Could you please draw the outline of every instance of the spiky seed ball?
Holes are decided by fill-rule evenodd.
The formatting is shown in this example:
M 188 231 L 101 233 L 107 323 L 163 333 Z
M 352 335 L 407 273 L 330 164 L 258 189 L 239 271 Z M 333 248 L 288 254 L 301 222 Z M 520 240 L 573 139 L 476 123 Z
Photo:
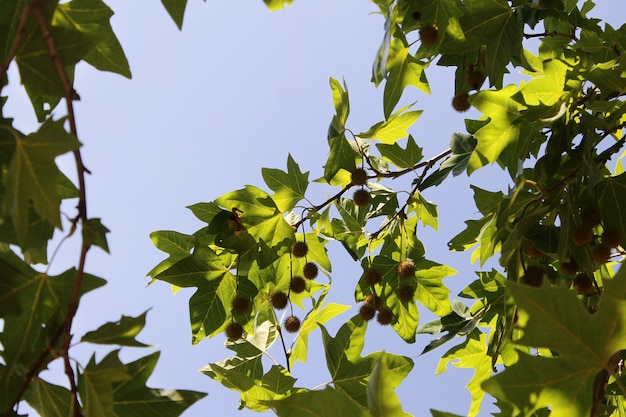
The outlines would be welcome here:
M 416 270 L 416 266 L 414 262 L 411 260 L 407 259 L 402 261 L 398 264 L 398 272 L 401 277 L 405 278 L 409 278 L 414 276 Z
M 386 307 L 382 307 L 384 308 L 379 309 L 378 313 L 377 318 L 378 323 L 382 325 L 388 325 L 392 322 L 393 318 L 393 314 L 392 310 Z
M 301 258 L 305 256 L 308 252 L 308 245 L 306 242 L 302 241 L 296 241 L 292 246 L 292 248 L 291 248 L 293 256 L 297 258 Z
M 368 205 L 371 200 L 371 195 L 369 191 L 364 189 L 358 189 L 354 192 L 353 197 L 353 201 L 355 205 L 360 207 L 363 206 Z
M 479 70 L 474 70 L 472 71 L 467 73 L 465 77 L 465 81 L 467 85 L 471 88 L 475 90 L 479 89 L 483 83 L 485 78 L 483 73 Z
M 229 340 L 233 341 L 237 340 L 241 338 L 243 334 L 243 328 L 240 323 L 234 322 L 230 322 L 227 327 L 225 331 L 226 335 Z
M 251 303 L 249 297 L 245 295 L 239 294 L 232 300 L 231 306 L 233 313 L 238 314 L 246 314 L 250 312 L 251 308 Z
M 564 273 L 572 275 L 578 272 L 579 266 L 577 262 L 573 259 L 569 260 L 571 261 L 566 261 L 561 263 L 561 269 Z
M 318 267 L 315 263 L 311 262 L 307 262 L 304 266 L 303 269 L 303 273 L 304 277 L 310 280 L 311 280 L 315 279 L 318 275 L 319 272 Z
M 351 180 L 354 185 L 364 185 L 367 181 L 368 175 L 366 170 L 362 168 L 356 168 L 351 174 Z
M 599 246 L 595 246 L 592 250 L 592 256 L 594 260 L 598 263 L 606 263 L 609 259 L 611 256 L 611 248 L 607 246 L 601 245 L 597 245 Z
M 398 288 L 398 299 L 403 302 L 409 302 L 413 301 L 414 293 L 415 295 L 415 290 L 412 285 L 404 284 Z
M 594 233 L 591 227 L 586 225 L 582 225 L 575 228 L 572 232 L 572 241 L 575 245 L 579 246 L 583 246 L 588 244 L 592 241 L 594 237 Z
M 460 113 L 467 111 L 471 106 L 468 99 L 469 95 L 467 92 L 459 92 L 453 97 L 452 102 L 452 107 L 458 112 L 462 112 Z
M 287 332 L 291 333 L 295 333 L 300 329 L 300 325 L 301 323 L 299 318 L 293 315 L 286 318 L 284 323 L 284 327 Z
M 583 295 L 588 295 L 592 292 L 593 288 L 593 284 L 591 280 L 588 275 L 584 273 L 579 273 L 581 274 L 577 274 L 573 281 L 573 285 L 576 287 L 578 294 Z
M 419 30 L 420 39 L 423 45 L 429 46 L 434 45 L 438 41 L 439 33 L 437 26 L 432 24 L 424 24 Z
M 545 268 L 539 265 L 531 265 L 526 268 L 526 273 L 522 278 L 522 282 L 530 286 L 535 287 L 540 287 L 543 283 L 544 275 L 546 271 Z
M 288 301 L 288 297 L 287 296 L 284 292 L 281 291 L 273 293 L 270 297 L 270 301 L 272 305 L 275 309 L 280 310 L 284 309 L 287 305 Z
M 381 306 L 381 299 L 378 295 L 372 294 L 370 294 L 365 297 L 364 302 L 366 304 L 370 305 L 375 309 L 376 309 Z
M 603 245 L 609 247 L 614 248 L 620 245 L 621 239 L 621 233 L 618 229 L 612 228 L 607 228 L 603 233 L 601 239 Z
M 526 248 L 526 252 L 529 257 L 533 259 L 539 259 L 543 258 L 543 252 L 537 249 L 531 244 L 529 244 Z
M 306 288 L 306 282 L 304 278 L 300 276 L 294 276 L 291 281 L 290 287 L 292 292 L 297 293 L 295 294 L 302 293 Z
M 600 224 L 602 219 L 602 215 L 600 209 L 596 207 L 588 207 L 583 210 L 581 214 L 581 219 L 583 224 L 590 228 L 592 228 Z
M 374 285 L 378 283 L 382 280 L 382 275 L 380 271 L 376 268 L 374 267 L 370 267 L 365 270 L 363 275 L 362 278 L 364 282 L 370 285 Z
M 364 321 L 368 321 L 374 318 L 374 317 L 376 313 L 376 308 L 370 304 L 362 304 L 359 310 L 359 315 Z

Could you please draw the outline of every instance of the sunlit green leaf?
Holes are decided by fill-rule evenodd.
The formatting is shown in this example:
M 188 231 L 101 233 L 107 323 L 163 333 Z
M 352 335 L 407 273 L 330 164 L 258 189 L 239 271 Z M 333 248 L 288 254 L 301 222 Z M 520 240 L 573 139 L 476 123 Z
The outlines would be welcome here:
M 276 169 L 263 168 L 262 173 L 265 181 L 269 188 L 275 192 L 272 198 L 281 212 L 291 211 L 297 203 L 305 197 L 305 193 L 308 186 L 308 172 L 303 174 L 297 164 L 289 154 L 287 164 L 287 172 Z

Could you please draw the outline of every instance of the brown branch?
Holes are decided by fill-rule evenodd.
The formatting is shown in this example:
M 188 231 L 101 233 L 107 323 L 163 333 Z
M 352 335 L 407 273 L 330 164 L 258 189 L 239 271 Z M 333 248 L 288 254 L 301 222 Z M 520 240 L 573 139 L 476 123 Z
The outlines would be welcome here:
M 17 32 L 10 49 L 6 60 L 0 69 L 0 80 L 4 78 L 7 72 L 10 65 L 13 61 L 17 54 L 19 47 L 24 36 L 26 31 L 25 27 L 32 8 L 32 3 L 30 3 L 25 6 L 21 16 L 20 21 Z M 0 90 L 4 87 L 0 81 Z
M 78 308 L 84 273 L 87 252 L 90 247 L 83 238 L 73 289 L 68 306 L 67 315 L 62 327 L 63 341 L 61 352 L 64 359 L 65 370 L 71 387 L 73 416 L 82 417 L 75 377 L 69 358 L 69 348 L 71 341 L 71 327 Z M 56 69 L 62 85 L 67 109 L 70 133 L 77 138 L 77 132 L 73 101 L 78 98 L 68 74 L 60 58 L 57 47 L 48 22 L 42 8 L 42 0 L 32 0 L 32 11 L 37 20 L 48 50 L 51 59 Z M 79 186 L 78 219 L 84 224 L 87 219 L 85 175 L 87 171 L 83 163 L 80 151 L 76 150 L 74 154 L 78 177 Z
M 576 36 L 572 34 L 569 34 L 561 32 L 553 31 L 546 31 L 542 33 L 530 34 L 528 34 L 524 33 L 524 38 L 526 39 L 540 37 L 552 37 L 559 36 L 568 38 L 572 40 L 577 40 Z

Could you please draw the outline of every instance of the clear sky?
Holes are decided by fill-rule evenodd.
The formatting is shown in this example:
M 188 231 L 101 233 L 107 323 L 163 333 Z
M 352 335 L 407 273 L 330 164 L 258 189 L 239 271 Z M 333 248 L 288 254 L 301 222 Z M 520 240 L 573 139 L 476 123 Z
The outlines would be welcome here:
M 151 307 L 146 328 L 138 339 L 161 349 L 161 358 L 149 383 L 157 388 L 181 388 L 209 392 L 208 396 L 189 409 L 184 417 L 259 415 L 248 411 L 237 412 L 238 395 L 196 371 L 201 367 L 229 356 L 221 335 L 192 347 L 187 302 L 194 290 L 182 290 L 174 297 L 168 285 L 160 282 L 147 287 L 146 273 L 165 256 L 150 243 L 149 232 L 163 229 L 191 233 L 203 226 L 185 206 L 212 199 L 250 183 L 264 188 L 261 167 L 285 168 L 288 152 L 312 178 L 320 177 L 327 154 L 326 133 L 333 111 L 328 78 L 346 79 L 352 104 L 348 127 L 359 133 L 382 119 L 382 92 L 370 83 L 372 61 L 383 35 L 383 19 L 372 4 L 364 0 L 295 0 L 293 6 L 280 12 L 269 12 L 261 0 L 217 1 L 190 0 L 182 32 L 176 28 L 159 1 L 139 2 L 111 0 L 106 3 L 117 13 L 111 21 L 130 62 L 133 80 L 99 72 L 81 63 L 75 81 L 82 100 L 77 106 L 77 122 L 85 163 L 93 175 L 88 178 L 87 188 L 89 216 L 99 217 L 112 232 L 109 236 L 110 255 L 93 248 L 88 257 L 87 271 L 108 280 L 109 285 L 83 298 L 73 332 L 78 335 L 126 315 L 138 315 Z M 470 397 L 464 387 L 472 372 L 451 369 L 441 375 L 433 374 L 439 359 L 460 338 L 421 357 L 419 353 L 433 337 L 419 335 L 416 343 L 408 346 L 389 328 L 381 328 L 372 322 L 364 353 L 381 349 L 413 357 L 417 366 L 398 391 L 405 410 L 416 416 L 428 415 L 429 408 L 466 415 Z M 439 205 L 439 233 L 420 228 L 419 233 L 426 247 L 428 258 L 454 267 L 459 273 L 443 281 L 451 288 L 452 298 L 476 276 L 466 254 L 449 253 L 446 242 L 463 229 L 463 220 L 476 215 L 468 180 L 463 176 L 425 193 L 425 197 Z M 433 92 L 431 96 L 409 89 L 401 101 L 406 104 L 418 100 L 414 108 L 426 110 L 411 132 L 428 158 L 447 148 L 451 134 L 464 129 L 463 119 L 473 114 L 458 115 L 449 105 L 454 89 L 452 71 L 433 65 L 427 73 Z M 354 306 L 353 289 L 360 275 L 359 267 L 340 246 L 330 244 L 334 284 L 330 300 Z M 310 364 L 297 364 L 293 370 L 299 386 L 312 387 L 328 381 L 319 330 L 311 335 Z M 34 126 L 28 102 L 12 97 L 6 115 L 16 118 L 16 124 L 26 130 Z M 488 168 L 472 176 L 471 181 L 486 189 L 499 190 L 507 185 L 505 174 L 493 179 L 501 170 Z M 623 19 L 621 0 L 600 0 L 595 14 L 619 26 Z M 76 244 L 65 244 L 56 259 L 51 272 L 65 270 L 77 261 Z M 124 349 L 122 357 L 128 360 L 150 352 L 142 349 Z M 333 335 L 337 327 L 357 311 L 354 307 L 329 326 Z M 331 189 L 315 186 L 311 199 L 320 202 Z M 89 358 L 93 346 L 77 347 L 75 357 Z M 68 173 L 74 172 L 70 159 L 60 161 Z M 431 318 L 422 308 L 421 325 Z M 486 400 L 481 416 L 493 409 Z M 17 83 L 15 67 L 10 80 Z M 280 349 L 273 355 L 282 360 Z

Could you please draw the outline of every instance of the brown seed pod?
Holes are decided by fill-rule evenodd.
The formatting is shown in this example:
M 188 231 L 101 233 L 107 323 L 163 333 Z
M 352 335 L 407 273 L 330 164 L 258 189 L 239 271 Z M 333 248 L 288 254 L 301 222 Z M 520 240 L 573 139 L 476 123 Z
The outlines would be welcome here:
M 522 278 L 522 282 L 529 286 L 536 287 L 540 287 L 543 283 L 544 276 L 546 272 L 545 268 L 539 265 L 531 265 L 526 268 L 525 274 Z
M 248 296 L 241 294 L 239 294 L 232 300 L 231 305 L 233 313 L 238 314 L 246 314 L 250 312 L 252 305 L 250 300 Z
M 414 276 L 416 270 L 416 266 L 414 262 L 409 259 L 408 259 L 401 261 L 398 265 L 398 273 L 401 277 L 405 278 L 409 278 Z
M 588 244 L 594 239 L 594 233 L 591 227 L 584 225 L 582 225 L 575 228 L 572 232 L 572 241 L 575 245 L 579 246 L 583 246 Z
M 611 248 L 603 245 L 597 245 L 599 246 L 595 246 L 592 250 L 592 256 L 594 260 L 598 263 L 602 264 L 607 262 L 611 256 Z
M 233 341 L 237 340 L 241 338 L 243 334 L 243 328 L 240 323 L 234 322 L 230 322 L 227 327 L 225 331 L 226 335 L 229 340 Z
M 382 275 L 380 271 L 376 268 L 374 267 L 370 267 L 365 270 L 363 275 L 362 278 L 364 282 L 370 285 L 374 285 L 378 283 L 382 280 Z
M 386 307 L 381 307 L 378 312 L 377 319 L 378 323 L 382 325 L 389 325 L 392 321 L 394 316 L 392 310 Z
M 362 304 L 359 310 L 359 315 L 364 321 L 368 321 L 374 318 L 374 317 L 376 313 L 376 308 L 373 306 L 369 304 Z
M 588 275 L 584 273 L 581 273 L 576 275 L 573 281 L 573 285 L 576 287 L 578 294 L 583 295 L 589 295 L 593 290 L 593 284 L 591 280 Z
M 296 333 L 300 328 L 301 323 L 299 318 L 293 315 L 286 318 L 284 323 L 284 327 L 287 332 L 292 333 Z
M 398 299 L 403 302 L 412 302 L 415 294 L 415 288 L 413 288 L 413 286 L 406 284 L 402 284 L 398 289 Z
M 306 242 L 302 241 L 296 241 L 292 246 L 291 250 L 294 257 L 299 258 L 305 257 L 308 251 L 308 246 Z
M 532 244 L 528 244 L 526 248 L 526 252 L 529 257 L 533 259 L 539 259 L 543 258 L 544 254 L 539 250 L 535 248 Z
M 354 185 L 362 185 L 366 184 L 368 177 L 367 171 L 365 169 L 361 168 L 356 168 L 351 174 L 351 180 Z
M 581 220 L 583 224 L 590 228 L 592 228 L 600 224 L 602 220 L 602 215 L 600 209 L 596 207 L 587 207 L 582 211 L 581 216 Z
M 272 305 L 275 309 L 280 310 L 284 309 L 287 305 L 288 301 L 288 297 L 287 296 L 284 292 L 281 291 L 273 293 L 270 297 L 270 301 Z
M 452 102 L 452 107 L 458 112 L 462 112 L 460 113 L 467 111 L 471 106 L 468 99 L 470 95 L 466 92 L 459 92 L 453 97 Z
M 574 259 L 570 259 L 570 261 L 566 261 L 561 263 L 561 269 L 564 273 L 572 275 L 578 272 L 579 268 L 578 264 Z
M 310 280 L 311 280 L 315 279 L 318 275 L 319 271 L 318 267 L 315 263 L 311 262 L 307 262 L 304 266 L 303 269 L 303 273 L 304 277 Z
M 621 241 L 621 233 L 618 229 L 614 228 L 608 228 L 602 233 L 601 240 L 603 245 L 611 248 L 615 248 L 620 245 Z
M 366 304 L 370 305 L 376 309 L 382 305 L 381 303 L 381 299 L 378 295 L 372 294 L 370 294 L 365 297 L 364 302 Z
M 434 45 L 438 41 L 439 35 L 439 31 L 436 25 L 430 24 L 424 24 L 419 30 L 420 39 L 423 45 L 430 46 Z
M 302 292 L 306 290 L 306 282 L 304 278 L 300 276 L 294 276 L 291 281 L 290 286 L 291 291 L 297 294 Z
M 483 73 L 479 70 L 474 70 L 470 72 L 468 72 L 465 76 L 465 81 L 468 86 L 472 89 L 477 90 L 481 87 L 485 79 L 485 77 Z
M 365 189 L 358 189 L 354 192 L 353 197 L 353 201 L 355 205 L 360 207 L 369 204 L 371 200 L 371 195 L 369 191 Z

